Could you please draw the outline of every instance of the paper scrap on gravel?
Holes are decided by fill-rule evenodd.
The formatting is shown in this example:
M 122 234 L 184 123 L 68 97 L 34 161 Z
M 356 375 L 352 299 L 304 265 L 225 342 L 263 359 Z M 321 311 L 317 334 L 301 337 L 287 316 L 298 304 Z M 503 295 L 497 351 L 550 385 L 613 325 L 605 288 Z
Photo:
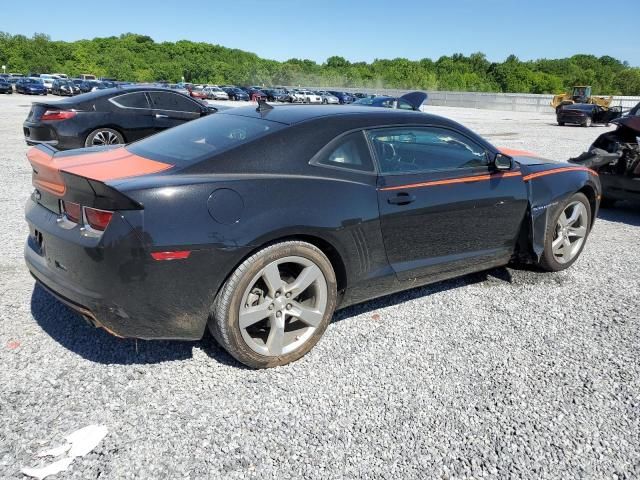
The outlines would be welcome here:
M 102 425 L 89 425 L 66 436 L 67 443 L 63 445 L 41 452 L 36 456 L 41 457 L 55 457 L 64 454 L 68 455 L 50 464 L 43 467 L 33 468 L 23 468 L 22 473 L 28 476 L 42 480 L 48 476 L 53 475 L 66 470 L 73 462 L 75 458 L 83 456 L 92 451 L 108 433 L 107 427 Z

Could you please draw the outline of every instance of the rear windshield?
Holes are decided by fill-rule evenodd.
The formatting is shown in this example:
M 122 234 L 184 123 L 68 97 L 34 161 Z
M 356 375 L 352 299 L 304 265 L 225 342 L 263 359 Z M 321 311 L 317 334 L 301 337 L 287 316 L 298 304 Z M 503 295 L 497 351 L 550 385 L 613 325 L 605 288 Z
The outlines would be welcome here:
M 127 146 L 127 150 L 142 157 L 165 162 L 181 167 L 187 166 L 209 158 L 222 152 L 247 143 L 284 127 L 285 125 L 267 120 L 220 113 L 216 113 L 167 130 Z

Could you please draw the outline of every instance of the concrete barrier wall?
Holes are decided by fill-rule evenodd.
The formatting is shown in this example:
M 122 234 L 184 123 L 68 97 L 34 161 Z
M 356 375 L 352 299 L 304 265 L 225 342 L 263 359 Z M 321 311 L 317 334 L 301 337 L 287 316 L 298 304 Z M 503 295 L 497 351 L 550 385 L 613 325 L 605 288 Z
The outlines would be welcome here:
M 548 113 L 555 113 L 550 105 L 553 95 L 543 94 L 491 93 L 467 92 L 427 91 L 428 96 L 427 105 L 473 108 L 484 109 L 514 111 Z M 394 96 L 401 96 L 411 90 L 382 89 L 317 87 L 316 89 L 345 91 L 350 93 L 357 92 Z M 615 96 L 612 105 L 620 106 L 628 110 L 640 102 L 640 96 Z

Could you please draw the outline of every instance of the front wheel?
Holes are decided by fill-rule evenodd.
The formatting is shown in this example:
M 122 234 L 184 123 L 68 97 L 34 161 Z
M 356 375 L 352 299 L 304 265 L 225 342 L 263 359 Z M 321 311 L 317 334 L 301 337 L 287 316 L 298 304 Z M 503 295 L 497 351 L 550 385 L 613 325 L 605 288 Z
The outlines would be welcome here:
M 124 139 L 121 133 L 115 130 L 108 128 L 100 128 L 91 132 L 87 137 L 85 141 L 85 147 L 100 146 L 123 144 L 125 143 Z
M 590 204 L 586 196 L 581 193 L 576 193 L 559 205 L 549 219 L 545 236 L 545 246 L 539 265 L 544 269 L 550 271 L 559 271 L 568 268 L 577 260 L 583 249 L 590 230 L 592 213 Z
M 591 117 L 587 117 L 583 123 L 582 126 L 585 127 L 591 127 L 593 122 Z
M 288 364 L 300 358 L 311 350 L 319 340 L 330 322 L 336 306 L 337 297 L 335 273 L 329 261 L 322 251 L 310 244 L 298 241 L 289 241 L 272 245 L 261 250 L 244 261 L 224 284 L 215 301 L 209 328 L 219 344 L 241 363 L 253 368 L 266 368 Z

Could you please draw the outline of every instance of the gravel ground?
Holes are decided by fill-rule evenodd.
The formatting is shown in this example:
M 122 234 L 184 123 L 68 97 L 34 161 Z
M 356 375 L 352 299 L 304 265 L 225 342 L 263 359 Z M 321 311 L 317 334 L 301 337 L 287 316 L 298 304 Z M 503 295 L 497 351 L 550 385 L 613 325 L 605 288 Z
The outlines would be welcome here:
M 500 269 L 394 295 L 339 312 L 319 345 L 299 363 L 262 372 L 244 369 L 207 337 L 199 342 L 148 342 L 116 339 L 90 326 L 34 285 L 23 263 L 22 248 L 27 233 L 22 208 L 31 188 L 21 129 L 31 98 L 15 95 L 0 98 L 0 344 L 0 478 L 19 478 L 21 467 L 46 464 L 34 455 L 45 448 L 60 444 L 64 435 L 92 423 L 105 424 L 110 432 L 98 447 L 56 478 L 385 478 L 640 478 L 640 353 L 638 347 L 640 316 L 640 205 L 626 205 L 602 211 L 581 259 L 569 270 L 555 275 L 516 269 Z M 432 111 L 457 119 L 502 146 L 530 149 L 552 158 L 565 159 L 582 151 L 604 128 L 559 128 L 549 115 L 431 107 Z

